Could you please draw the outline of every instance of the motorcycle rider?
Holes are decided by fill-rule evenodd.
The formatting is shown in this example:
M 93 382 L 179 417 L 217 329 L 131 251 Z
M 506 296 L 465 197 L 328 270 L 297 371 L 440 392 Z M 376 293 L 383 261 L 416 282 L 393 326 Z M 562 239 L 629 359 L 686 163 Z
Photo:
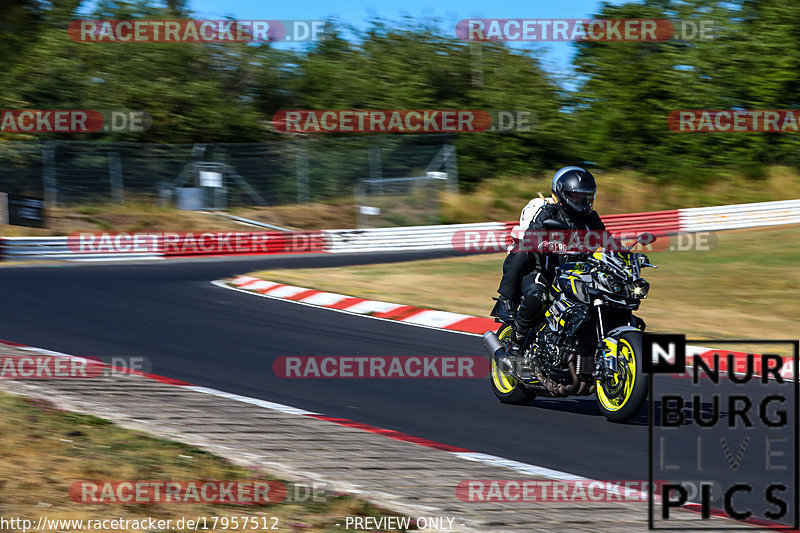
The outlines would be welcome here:
M 498 290 L 499 296 L 491 315 L 500 317 L 505 322 L 514 322 L 509 346 L 509 350 L 516 350 L 548 304 L 550 297 L 550 287 L 555 277 L 555 267 L 561 262 L 556 253 L 511 249 L 503 264 L 503 275 Z M 585 169 L 575 166 L 568 166 L 560 169 L 554 174 L 551 189 L 553 199 L 533 200 L 523 209 L 520 224 L 522 230 L 539 231 L 550 229 L 543 224 L 546 220 L 552 219 L 562 224 L 568 230 L 604 230 L 605 226 L 596 212 L 592 209 L 597 190 L 594 177 Z

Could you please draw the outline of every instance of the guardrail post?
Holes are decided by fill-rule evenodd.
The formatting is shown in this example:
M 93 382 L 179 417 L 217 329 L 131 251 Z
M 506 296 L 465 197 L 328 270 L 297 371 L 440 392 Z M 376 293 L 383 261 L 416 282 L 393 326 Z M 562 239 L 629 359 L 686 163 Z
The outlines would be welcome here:
M 448 145 L 444 148 L 447 150 L 444 163 L 447 174 L 447 181 L 446 183 L 448 192 L 455 194 L 457 194 L 459 190 L 457 164 L 456 149 L 454 145 Z
M 108 152 L 109 163 L 110 183 L 112 201 L 119 204 L 123 204 L 124 202 L 123 175 L 122 177 L 121 161 L 119 153 L 115 152 Z
M 301 204 L 308 204 L 310 200 L 309 183 L 308 155 L 304 141 L 300 140 L 295 153 L 297 192 L 297 202 Z
M 366 184 L 358 181 L 354 186 L 354 201 L 356 209 L 356 228 L 365 228 L 369 227 L 369 218 L 363 212 L 363 207 L 366 206 L 367 200 L 367 196 L 365 190 Z
M 383 185 L 381 180 L 382 176 L 381 148 L 373 138 L 369 144 L 369 169 L 371 185 L 375 187 L 374 193 L 383 196 Z
M 42 148 L 43 174 L 43 185 L 45 205 L 46 208 L 52 208 L 57 206 L 57 188 L 55 162 L 55 157 L 56 141 L 47 141 Z
M 8 225 L 9 221 L 8 200 L 8 193 L 0 193 L 0 224 Z

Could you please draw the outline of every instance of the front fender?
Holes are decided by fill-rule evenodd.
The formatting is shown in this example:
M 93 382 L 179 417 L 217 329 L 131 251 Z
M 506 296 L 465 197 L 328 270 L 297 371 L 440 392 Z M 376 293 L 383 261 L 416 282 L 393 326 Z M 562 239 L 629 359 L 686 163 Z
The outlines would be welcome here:
M 630 332 L 637 332 L 641 334 L 643 330 L 633 326 L 626 325 L 615 328 L 607 333 L 606 338 L 618 339 L 620 337 L 625 333 Z
M 613 329 L 607 333 L 606 337 L 604 337 L 603 342 L 610 354 L 617 355 L 617 347 L 618 339 L 624 334 L 630 332 L 634 332 L 642 334 L 642 330 L 633 326 L 625 325 Z

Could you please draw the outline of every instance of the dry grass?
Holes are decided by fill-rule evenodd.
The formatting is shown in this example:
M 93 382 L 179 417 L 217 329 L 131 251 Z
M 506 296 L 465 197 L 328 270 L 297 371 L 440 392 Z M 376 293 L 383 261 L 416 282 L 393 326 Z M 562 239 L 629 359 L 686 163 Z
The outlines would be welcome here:
M 493 303 L 491 298 L 495 293 L 500 277 L 503 256 L 496 254 L 390 264 L 363 265 L 339 268 L 331 268 L 259 271 L 248 275 L 269 280 L 377 300 L 383 300 L 428 308 L 445 310 L 481 316 L 487 315 Z
M 306 230 L 352 228 L 356 226 L 356 209 L 351 200 L 346 202 L 314 203 L 307 205 L 290 205 L 267 207 L 251 207 L 234 209 L 232 213 L 242 217 L 292 229 Z
M 68 491 L 70 486 L 76 480 L 257 480 L 273 479 L 258 471 L 249 471 L 220 458 L 189 446 L 122 429 L 100 418 L 57 410 L 48 402 L 0 394 L 0 514 L 5 518 L 17 517 L 37 520 L 41 515 L 51 519 L 98 519 L 123 518 L 133 520 L 149 517 L 168 519 L 206 517 L 277 516 L 281 531 L 332 531 L 345 515 L 376 516 L 383 513 L 363 501 L 348 497 L 328 495 L 326 502 L 255 505 L 167 504 L 114 504 L 90 505 L 71 502 Z
M 161 208 L 150 204 L 140 202 L 123 205 L 114 204 L 78 206 L 73 208 L 61 207 L 47 210 L 47 227 L 42 229 L 0 225 L 0 236 L 39 236 L 66 235 L 73 232 L 84 231 L 164 232 L 171 231 L 201 232 L 206 231 L 252 231 L 252 226 L 244 226 L 231 220 L 205 213 L 181 211 L 169 208 Z
M 658 270 L 647 269 L 646 276 L 651 284 L 650 297 L 644 301 L 639 313 L 647 322 L 650 330 L 680 332 L 693 336 L 706 336 L 720 338 L 762 338 L 797 339 L 800 335 L 797 318 L 800 314 L 800 302 L 795 295 L 800 283 L 800 251 L 795 246 L 798 241 L 798 225 L 772 229 L 720 232 L 718 246 L 710 252 L 663 252 L 650 254 L 651 259 L 661 266 Z M 393 264 L 367 265 L 338 268 L 281 270 L 262 271 L 251 274 L 256 277 L 367 298 L 483 316 L 489 313 L 501 273 L 503 254 L 493 254 Z
M 0 236 L 44 236 L 63 235 L 79 231 L 169 232 L 262 231 L 269 229 L 240 223 L 228 218 L 205 212 L 182 211 L 145 202 L 131 202 L 124 205 L 109 204 L 54 208 L 47 211 L 47 227 L 42 229 L 17 226 L 0 225 Z M 355 227 L 355 207 L 351 204 L 327 204 L 315 203 L 307 205 L 288 205 L 284 206 L 233 208 L 230 214 L 290 229 L 330 229 Z
M 701 187 L 674 183 L 659 184 L 656 179 L 627 171 L 596 173 L 599 189 L 596 209 L 602 214 L 627 213 L 688 207 L 800 198 L 800 177 L 794 170 L 784 167 L 769 167 L 763 179 L 747 179 L 735 174 L 720 175 L 717 181 Z M 158 207 L 148 201 L 134 199 L 122 206 L 114 204 L 75 206 L 50 210 L 47 230 L 0 225 L 0 235 L 10 236 L 61 235 L 76 231 L 193 231 L 251 231 L 257 228 L 208 214 Z M 440 206 L 442 223 L 456 223 L 516 220 L 524 204 L 539 192 L 549 195 L 551 174 L 534 177 L 524 176 L 491 179 L 483 182 L 472 192 L 459 194 L 442 193 Z M 301 205 L 233 208 L 231 214 L 291 229 L 306 230 L 351 228 L 356 226 L 356 207 L 348 190 L 339 200 Z M 427 218 L 436 212 L 427 207 L 428 200 L 417 192 L 403 198 L 390 196 L 372 199 L 371 203 L 383 208 L 382 216 L 373 221 L 373 225 L 410 225 L 436 222 Z
M 800 176 L 792 169 L 777 166 L 768 168 L 764 179 L 746 179 L 737 175 L 720 176 L 720 180 L 705 186 L 688 187 L 684 184 L 673 183 L 659 184 L 654 178 L 640 175 L 631 171 L 614 171 L 595 174 L 598 190 L 596 208 L 600 214 L 611 214 L 663 210 L 680 208 L 800 198 Z M 549 196 L 551 176 L 536 177 L 525 177 L 494 179 L 483 182 L 471 194 L 445 195 L 442 204 L 442 217 L 447 223 L 492 221 L 505 221 L 518 219 L 521 207 L 539 192 Z

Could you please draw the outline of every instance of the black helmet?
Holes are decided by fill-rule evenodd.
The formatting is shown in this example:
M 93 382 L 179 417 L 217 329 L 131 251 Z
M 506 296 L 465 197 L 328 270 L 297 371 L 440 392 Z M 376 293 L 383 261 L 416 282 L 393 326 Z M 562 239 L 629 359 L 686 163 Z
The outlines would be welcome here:
M 557 200 L 571 215 L 586 215 L 591 212 L 596 194 L 597 188 L 594 178 L 587 170 L 573 165 L 559 169 L 554 176 L 552 184 L 552 191 Z

